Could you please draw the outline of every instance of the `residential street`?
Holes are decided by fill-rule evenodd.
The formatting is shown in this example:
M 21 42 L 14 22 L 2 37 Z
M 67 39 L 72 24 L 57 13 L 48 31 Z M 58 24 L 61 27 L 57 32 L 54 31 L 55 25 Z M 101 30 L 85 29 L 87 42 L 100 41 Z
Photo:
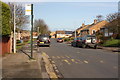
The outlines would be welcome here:
M 117 78 L 118 76 L 118 53 L 115 53 L 108 51 L 100 49 L 95 49 L 89 48 L 85 49 L 81 48 L 73 47 L 69 44 L 62 43 L 58 43 L 57 44 L 56 39 L 51 39 L 51 47 L 40 47 L 38 48 L 40 52 L 44 52 L 50 56 L 50 58 L 52 58 L 59 70 L 64 77 L 65 78 Z
M 83 80 L 119 80 L 119 70 L 120 64 L 119 66 L 120 38 L 120 33 L 119 35 L 120 25 L 118 24 L 120 21 L 120 1 L 110 1 L 112 2 L 100 1 L 96 2 L 92 1 L 86 2 L 88 1 L 76 0 L 66 0 L 60 1 L 62 0 L 55 1 L 43 0 L 42 2 L 38 0 L 0 0 L 1 7 L 0 12 L 1 13 L 0 18 L 0 57 L 1 55 L 0 62 L 0 66 L 1 72 L 0 79 L 5 80 L 63 80 L 72 80 L 76 79 Z

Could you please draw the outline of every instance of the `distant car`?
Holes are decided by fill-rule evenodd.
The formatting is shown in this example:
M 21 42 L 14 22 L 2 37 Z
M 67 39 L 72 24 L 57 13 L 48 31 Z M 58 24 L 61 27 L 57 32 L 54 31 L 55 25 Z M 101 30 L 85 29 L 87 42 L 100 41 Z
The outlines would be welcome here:
M 45 45 L 50 47 L 50 39 L 49 35 L 39 35 L 37 39 L 37 45 L 40 46 L 45 46 Z
M 97 41 L 95 36 L 89 35 L 85 35 L 84 37 L 81 37 L 75 38 L 76 39 L 72 42 L 72 46 L 82 47 L 83 48 L 90 47 L 97 48 Z
M 59 43 L 63 42 L 63 38 L 57 38 L 57 42 L 61 42 Z

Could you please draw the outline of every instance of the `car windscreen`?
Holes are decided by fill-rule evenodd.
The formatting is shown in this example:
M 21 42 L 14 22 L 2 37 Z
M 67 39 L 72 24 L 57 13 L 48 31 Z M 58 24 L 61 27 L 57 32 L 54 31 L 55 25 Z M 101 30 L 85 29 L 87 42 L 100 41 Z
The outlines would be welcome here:
M 63 38 L 58 38 L 60 40 Z
M 38 36 L 38 39 L 44 41 L 49 39 L 49 37 L 45 36 Z
M 87 37 L 87 40 L 94 39 L 96 39 L 96 37 Z

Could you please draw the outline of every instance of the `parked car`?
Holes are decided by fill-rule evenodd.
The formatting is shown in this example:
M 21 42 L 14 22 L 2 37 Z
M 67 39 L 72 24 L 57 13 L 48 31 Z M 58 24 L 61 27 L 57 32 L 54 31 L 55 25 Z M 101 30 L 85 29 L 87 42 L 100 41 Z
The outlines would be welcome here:
M 82 36 L 78 42 L 77 41 L 77 46 L 80 47 L 87 48 L 85 47 L 90 47 L 97 48 L 97 40 L 95 36 L 89 35 L 85 35 L 83 38 Z
M 40 46 L 45 46 L 46 45 L 50 47 L 50 39 L 49 35 L 39 35 L 37 39 L 37 45 Z
M 61 42 L 59 43 L 63 42 L 63 38 L 57 38 L 57 42 Z
M 74 39 L 71 43 L 72 46 L 77 47 L 78 46 L 77 43 L 79 41 L 80 37 L 76 37 L 78 38 L 74 38 Z
M 95 36 L 89 35 L 84 35 L 86 36 L 82 37 L 75 38 L 73 42 L 72 41 L 72 46 L 83 47 L 84 48 L 88 47 L 92 47 L 97 48 L 97 41 Z

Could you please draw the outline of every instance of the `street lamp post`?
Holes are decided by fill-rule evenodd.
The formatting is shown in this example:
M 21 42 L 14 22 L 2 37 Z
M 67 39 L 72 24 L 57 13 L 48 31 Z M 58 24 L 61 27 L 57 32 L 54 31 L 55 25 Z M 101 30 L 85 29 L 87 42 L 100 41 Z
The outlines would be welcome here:
M 15 6 L 16 6 L 14 2 L 14 35 L 13 33 L 14 37 L 13 35 L 14 41 L 14 45 L 13 43 L 14 47 L 14 50 L 13 48 L 14 52 L 15 54 L 16 52 L 16 25 L 15 18 L 16 20 L 15 16 L 16 17 L 15 13 L 16 15 L 15 10 Z

